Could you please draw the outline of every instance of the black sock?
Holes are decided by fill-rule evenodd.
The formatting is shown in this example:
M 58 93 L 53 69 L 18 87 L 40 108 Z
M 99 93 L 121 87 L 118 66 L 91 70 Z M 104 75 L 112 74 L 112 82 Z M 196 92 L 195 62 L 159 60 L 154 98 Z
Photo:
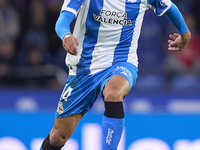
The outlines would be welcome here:
M 106 117 L 113 118 L 124 118 L 124 115 L 123 102 L 105 102 L 105 110 L 104 114 Z
M 63 146 L 59 147 L 55 147 L 51 145 L 49 139 L 49 134 L 45 139 L 42 144 L 42 149 L 45 150 L 61 150 L 61 147 Z

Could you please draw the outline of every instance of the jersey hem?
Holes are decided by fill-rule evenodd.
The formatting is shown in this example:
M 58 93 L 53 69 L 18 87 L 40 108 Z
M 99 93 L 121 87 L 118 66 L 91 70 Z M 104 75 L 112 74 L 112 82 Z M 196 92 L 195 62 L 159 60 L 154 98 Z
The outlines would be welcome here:
M 76 73 L 76 69 L 69 69 L 69 75 L 93 75 L 94 74 L 104 70 L 116 64 L 120 63 L 122 62 L 117 62 L 119 63 L 112 64 L 108 66 L 103 67 L 100 69 L 96 69 L 89 72 L 91 73 L 84 72 L 86 73 L 82 72 L 84 73 L 77 73 L 79 74 Z M 134 63 L 128 62 L 126 63 L 131 63 L 133 65 L 137 68 L 138 68 L 138 63 Z M 74 66 L 70 65 L 72 68 L 76 68 L 78 66 Z

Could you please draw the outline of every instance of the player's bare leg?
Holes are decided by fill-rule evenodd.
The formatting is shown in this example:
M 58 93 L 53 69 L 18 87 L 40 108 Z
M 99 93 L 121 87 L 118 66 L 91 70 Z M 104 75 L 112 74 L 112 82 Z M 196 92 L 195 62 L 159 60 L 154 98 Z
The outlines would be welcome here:
M 54 126 L 51 131 L 49 135 L 44 141 L 42 145 L 41 150 L 60 150 L 61 148 L 71 136 L 75 129 L 78 123 L 81 119 L 82 118 L 82 114 L 73 114 L 73 115 L 63 118 L 56 118 L 54 124 Z
M 119 75 L 114 75 L 105 85 L 103 92 L 104 97 L 104 101 L 109 102 L 122 102 L 125 95 L 127 95 L 129 91 L 130 87 L 128 80 L 123 77 Z
M 105 106 L 105 110 L 103 118 L 102 126 L 103 134 L 102 142 L 103 150 L 117 150 L 118 144 L 120 140 L 124 125 L 124 117 L 123 100 L 124 96 L 128 94 L 130 87 L 128 80 L 123 77 L 119 75 L 115 75 L 106 83 L 103 91 Z

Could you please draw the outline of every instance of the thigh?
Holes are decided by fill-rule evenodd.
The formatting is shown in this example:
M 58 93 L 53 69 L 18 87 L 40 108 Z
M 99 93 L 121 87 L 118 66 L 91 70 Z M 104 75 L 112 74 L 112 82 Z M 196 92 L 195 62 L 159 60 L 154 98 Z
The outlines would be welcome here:
M 105 97 L 107 95 L 115 95 L 112 97 L 116 97 L 115 96 L 120 98 L 120 101 L 122 101 L 125 95 L 126 96 L 128 94 L 130 87 L 129 81 L 125 78 L 120 75 L 114 75 L 114 76 L 110 78 L 110 79 L 105 85 L 103 91 L 104 100 L 106 101 L 107 99 Z
M 135 83 L 137 78 L 137 72 L 138 70 L 133 64 L 126 62 L 122 63 L 119 63 L 112 66 L 108 72 L 112 72 L 107 77 L 101 84 L 102 98 L 106 101 L 105 96 L 111 96 L 115 97 L 120 96 L 122 100 L 121 101 L 123 100 L 124 96 L 126 96 L 127 95 L 129 91 Z

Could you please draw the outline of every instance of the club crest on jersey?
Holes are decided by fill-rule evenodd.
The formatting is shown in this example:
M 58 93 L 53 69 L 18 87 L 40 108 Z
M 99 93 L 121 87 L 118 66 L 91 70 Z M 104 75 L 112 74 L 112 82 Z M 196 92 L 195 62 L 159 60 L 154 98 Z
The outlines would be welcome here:
M 138 0 L 127 0 L 127 2 L 129 2 L 133 3 L 137 1 Z
M 64 110 L 63 107 L 63 103 L 61 102 L 58 103 L 57 111 L 60 115 Z
M 121 12 L 106 10 L 102 9 L 99 15 L 93 14 L 95 20 L 99 22 L 110 24 L 119 25 L 127 26 L 128 25 L 132 25 L 132 21 L 131 20 L 127 20 L 127 13 L 125 12 Z

